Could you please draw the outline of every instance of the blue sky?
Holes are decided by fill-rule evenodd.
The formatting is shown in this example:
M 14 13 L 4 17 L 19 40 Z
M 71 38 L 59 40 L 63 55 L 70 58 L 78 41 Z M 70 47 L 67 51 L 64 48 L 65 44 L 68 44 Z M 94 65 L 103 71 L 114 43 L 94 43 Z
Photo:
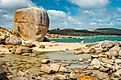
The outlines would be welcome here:
M 50 29 L 59 28 L 69 28 L 82 29 L 86 29 L 103 28 L 117 28 L 121 29 L 121 0 L 0 0 L 0 26 L 3 26 L 7 28 L 12 28 L 13 26 L 13 19 L 15 11 L 17 8 L 30 7 L 34 6 L 35 7 L 43 8 L 47 11 L 50 18 Z

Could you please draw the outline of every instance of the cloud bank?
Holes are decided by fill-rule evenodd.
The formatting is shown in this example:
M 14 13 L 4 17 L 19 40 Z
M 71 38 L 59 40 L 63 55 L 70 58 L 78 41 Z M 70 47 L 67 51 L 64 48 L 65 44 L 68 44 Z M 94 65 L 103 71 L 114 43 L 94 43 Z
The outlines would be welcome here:
M 34 6 L 35 4 L 30 0 L 0 0 L 0 9 L 15 9 L 19 8 L 26 7 Z
M 67 0 L 70 2 L 80 7 L 80 8 L 84 8 L 88 9 L 93 8 L 101 8 L 106 6 L 109 2 L 109 0 Z
M 54 28 L 73 28 L 75 26 L 79 26 L 80 25 L 81 27 L 82 23 L 79 21 L 74 17 L 73 17 L 67 13 L 63 12 L 65 11 L 53 10 L 47 10 L 48 13 L 50 18 L 51 24 L 50 25 L 51 29 Z
M 111 3 L 110 2 L 109 0 L 65 0 L 69 2 L 66 3 L 70 3 L 71 2 L 70 6 L 72 6 L 71 8 L 75 8 L 74 10 L 72 9 L 72 11 L 69 6 L 66 6 L 69 10 L 65 12 L 64 10 L 51 8 L 47 9 L 48 15 L 49 13 L 50 21 L 50 29 L 57 28 L 69 28 L 82 29 L 99 28 L 103 27 L 102 28 L 106 27 L 119 28 L 121 29 L 121 7 L 113 8 L 107 7 L 107 5 Z M 35 5 L 35 3 L 30 0 L 0 0 L 0 26 L 4 26 L 11 29 L 13 26 L 13 19 L 15 11 L 15 9 L 19 8 L 35 6 L 39 6 L 41 9 L 40 5 Z M 72 13 L 77 13 L 76 15 L 72 15 Z M 56 3 L 60 3 L 59 2 L 58 0 L 57 1 L 55 0 Z M 78 8 L 74 6 L 75 5 L 79 6 L 78 7 Z M 50 4 L 48 3 L 47 3 L 48 5 Z

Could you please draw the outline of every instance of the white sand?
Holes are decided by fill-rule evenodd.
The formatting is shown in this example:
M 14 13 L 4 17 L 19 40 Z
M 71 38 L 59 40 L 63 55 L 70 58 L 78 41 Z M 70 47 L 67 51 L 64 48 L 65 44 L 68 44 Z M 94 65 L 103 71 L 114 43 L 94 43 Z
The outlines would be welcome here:
M 58 51 L 64 51 L 68 49 L 69 50 L 73 50 L 78 48 L 83 47 L 86 45 L 82 43 L 59 43 L 45 42 L 35 42 L 33 43 L 37 45 L 38 46 L 33 48 L 33 49 L 39 51 L 45 52 Z M 44 45 L 46 47 L 43 49 L 38 47 L 41 45 Z

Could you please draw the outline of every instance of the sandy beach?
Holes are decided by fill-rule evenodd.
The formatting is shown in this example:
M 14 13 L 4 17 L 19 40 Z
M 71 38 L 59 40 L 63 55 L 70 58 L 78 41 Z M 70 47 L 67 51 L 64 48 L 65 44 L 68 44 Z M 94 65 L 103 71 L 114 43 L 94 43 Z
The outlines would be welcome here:
M 59 51 L 73 50 L 79 48 L 83 47 L 87 44 L 79 43 L 60 43 L 54 42 L 56 43 L 50 42 L 34 42 L 32 43 L 36 44 L 37 47 L 33 48 L 33 50 L 35 50 L 45 52 Z M 44 47 L 46 48 L 41 49 L 43 48 L 38 48 L 42 45 L 46 46 Z

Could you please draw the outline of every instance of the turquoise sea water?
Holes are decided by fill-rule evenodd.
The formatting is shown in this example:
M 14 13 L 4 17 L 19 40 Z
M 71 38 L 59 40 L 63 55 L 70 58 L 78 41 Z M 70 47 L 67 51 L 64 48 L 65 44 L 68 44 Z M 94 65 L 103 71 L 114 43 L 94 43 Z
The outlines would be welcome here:
M 92 36 L 94 37 L 90 36 L 92 37 L 88 36 L 90 37 L 86 37 L 74 38 L 62 38 L 50 39 L 51 41 L 60 42 L 71 43 L 75 43 L 82 42 L 89 43 L 103 41 L 121 41 L 121 36 L 98 36 L 96 37 Z

